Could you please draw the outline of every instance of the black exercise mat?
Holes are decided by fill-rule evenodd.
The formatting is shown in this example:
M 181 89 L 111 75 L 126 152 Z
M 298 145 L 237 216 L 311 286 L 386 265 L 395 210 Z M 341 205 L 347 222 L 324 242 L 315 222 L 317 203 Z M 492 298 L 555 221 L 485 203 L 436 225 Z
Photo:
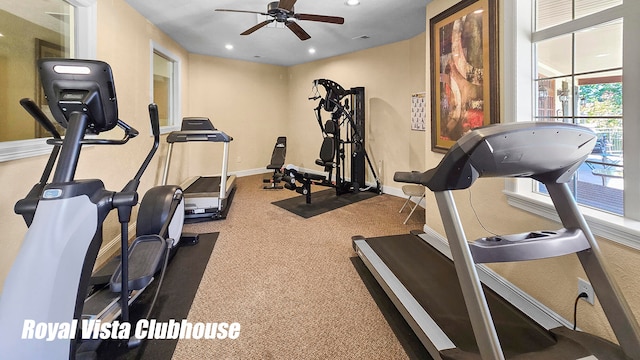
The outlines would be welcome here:
M 160 292 L 150 319 L 154 319 L 158 322 L 167 322 L 170 318 L 179 323 L 182 319 L 186 319 L 218 236 L 218 233 L 199 234 L 199 243 L 193 246 L 181 246 L 178 250 L 168 266 Z M 178 340 L 145 340 L 139 348 L 129 349 L 120 342 L 114 341 L 104 342 L 98 350 L 98 359 L 133 359 L 154 360 L 171 359 Z M 133 334 L 136 321 L 145 316 L 156 290 L 158 281 L 154 281 L 130 308 L 130 316 Z
M 376 193 L 367 191 L 354 193 L 346 193 L 339 196 L 336 195 L 335 189 L 329 189 L 311 193 L 311 204 L 306 204 L 306 197 L 303 195 L 283 200 L 278 201 L 271 203 L 304 218 L 310 218 L 314 216 L 322 214 L 329 211 L 373 197 Z

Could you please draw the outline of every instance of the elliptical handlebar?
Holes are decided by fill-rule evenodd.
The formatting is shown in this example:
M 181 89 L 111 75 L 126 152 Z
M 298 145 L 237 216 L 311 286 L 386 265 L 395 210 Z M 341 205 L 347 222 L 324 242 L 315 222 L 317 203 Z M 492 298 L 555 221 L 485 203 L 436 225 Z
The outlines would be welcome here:
M 121 140 L 111 139 L 84 139 L 80 140 L 80 144 L 85 145 L 122 145 L 127 143 L 130 139 L 134 138 L 139 135 L 139 132 L 134 128 L 130 126 L 123 121 L 119 119 L 117 121 L 117 126 L 124 130 L 124 136 Z M 53 139 L 48 139 L 46 144 L 53 145 L 62 145 L 63 140 L 59 138 L 55 138 Z
M 154 142 L 147 156 L 141 165 L 139 169 L 132 180 L 123 188 L 122 192 L 132 191 L 136 191 L 139 184 L 141 178 L 143 174 L 146 170 L 157 150 L 159 146 L 160 138 L 159 121 L 157 104 L 153 103 L 148 106 L 149 109 L 150 121 L 154 138 Z
M 125 133 L 125 138 L 130 139 L 135 137 L 139 135 L 139 132 L 134 128 L 130 126 L 123 121 L 119 119 L 118 118 L 117 125 L 117 126 L 123 129 Z
M 148 106 L 150 116 L 150 120 L 152 128 L 152 133 L 159 142 L 160 128 L 158 111 L 158 107 L 157 104 L 153 103 Z
M 61 139 L 61 136 L 57 130 L 54 125 L 35 102 L 31 99 L 27 98 L 20 99 L 21 106 L 42 126 L 56 139 Z
M 158 109 L 157 104 L 153 103 L 148 106 L 150 118 L 151 125 L 154 138 L 154 142 L 151 149 L 134 178 L 135 179 L 139 180 L 144 172 L 148 166 L 159 146 L 160 137 Z
M 61 149 L 61 143 L 55 146 L 52 151 L 38 183 L 34 185 L 27 195 L 16 203 L 14 207 L 14 213 L 22 215 L 28 227 L 32 223 L 34 214 L 41 195 L 52 172 Z M 56 139 L 61 139 L 61 136 L 51 121 L 31 98 L 23 98 L 19 102 L 25 110 L 42 126 Z

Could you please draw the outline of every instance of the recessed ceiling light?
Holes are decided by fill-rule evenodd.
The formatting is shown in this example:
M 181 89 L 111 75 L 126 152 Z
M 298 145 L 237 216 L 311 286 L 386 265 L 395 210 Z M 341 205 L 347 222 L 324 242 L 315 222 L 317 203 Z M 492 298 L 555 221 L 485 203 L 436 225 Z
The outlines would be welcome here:
M 311 54 L 315 54 L 316 52 L 315 48 L 309 48 L 308 52 Z
M 345 5 L 350 6 L 356 6 L 360 4 L 360 1 L 358 0 L 346 0 L 345 3 Z
M 231 50 L 233 49 L 233 45 L 231 44 L 226 44 L 225 47 L 227 50 Z
M 4 37 L 5 36 L 1 33 L 0 32 L 0 37 Z

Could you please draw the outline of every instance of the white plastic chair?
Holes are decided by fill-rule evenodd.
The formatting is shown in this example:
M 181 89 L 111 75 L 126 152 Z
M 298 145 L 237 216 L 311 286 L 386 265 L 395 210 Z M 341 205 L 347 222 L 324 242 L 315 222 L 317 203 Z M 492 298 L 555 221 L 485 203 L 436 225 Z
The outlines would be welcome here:
M 403 193 L 408 197 L 399 212 L 400 214 L 411 200 L 413 196 L 414 197 L 418 196 L 420 198 L 418 201 L 411 209 L 411 211 L 403 223 L 406 224 L 409 219 L 425 197 L 425 190 L 424 186 L 411 184 L 412 185 L 403 185 L 402 188 Z

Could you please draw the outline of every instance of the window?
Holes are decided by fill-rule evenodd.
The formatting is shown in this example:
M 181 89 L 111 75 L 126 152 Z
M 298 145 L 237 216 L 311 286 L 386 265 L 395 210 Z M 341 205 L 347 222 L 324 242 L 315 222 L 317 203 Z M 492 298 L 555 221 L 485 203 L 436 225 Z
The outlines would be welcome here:
M 610 22 L 593 26 L 549 39 L 544 38 L 534 42 L 535 63 L 537 76 L 534 82 L 537 108 L 534 112 L 534 119 L 540 121 L 556 121 L 573 123 L 583 125 L 594 130 L 598 137 L 596 145 L 592 153 L 578 171 L 572 182 L 572 190 L 579 204 L 620 215 L 624 215 L 623 151 L 622 82 L 622 18 Z M 547 14 L 539 11 L 536 17 L 538 22 L 548 23 Z M 537 184 L 536 191 L 546 193 L 543 185 Z M 550 0 L 538 0 L 538 8 L 546 3 Z
M 520 83 L 505 85 L 507 93 L 514 93 L 505 99 L 515 104 L 511 109 L 507 108 L 507 118 L 570 122 L 589 127 L 595 131 L 598 137 L 594 150 L 572 181 L 573 193 L 596 234 L 640 249 L 640 221 L 640 183 L 634 181 L 640 174 L 640 164 L 631 160 L 640 150 L 640 127 L 634 118 L 640 109 L 637 99 L 640 95 L 640 87 L 634 79 L 640 79 L 640 72 L 629 65 L 623 70 L 623 63 L 632 64 L 640 62 L 639 47 L 628 34 L 639 34 L 640 27 L 635 20 L 640 12 L 640 3 L 636 1 L 608 0 L 529 0 L 516 3 L 505 2 L 505 32 L 514 31 L 504 40 L 513 45 L 513 53 L 505 55 L 506 71 L 510 71 Z M 510 204 L 556 220 L 543 186 L 535 182 L 519 179 L 507 184 L 506 191 Z M 531 85 L 529 89 L 523 90 L 528 77 Z M 514 20 L 507 19 L 509 11 L 514 15 Z
M 156 44 L 152 43 L 152 50 L 151 59 L 152 67 L 151 102 L 157 104 L 161 129 L 161 132 L 165 133 L 173 130 L 177 130 L 180 116 L 179 67 L 180 63 L 177 57 L 173 56 L 170 52 Z
M 0 161 L 4 161 L 49 153 L 51 149 L 42 138 L 50 136 L 20 107 L 19 100 L 26 97 L 32 99 L 41 106 L 44 112 L 48 114 L 48 107 L 43 96 L 36 68 L 37 59 L 48 57 L 83 57 L 90 58 L 95 56 L 95 25 L 96 7 L 95 0 L 29 0 L 27 1 L 5 1 L 0 4 L 0 86 L 0 108 L 4 110 L 0 112 Z

